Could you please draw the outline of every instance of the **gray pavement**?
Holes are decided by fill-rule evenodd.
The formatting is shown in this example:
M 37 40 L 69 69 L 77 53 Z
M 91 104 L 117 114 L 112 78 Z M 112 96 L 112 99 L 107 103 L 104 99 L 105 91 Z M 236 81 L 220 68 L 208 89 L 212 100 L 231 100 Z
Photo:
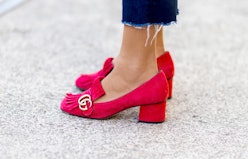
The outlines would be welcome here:
M 173 159 L 200 158 L 246 159 L 248 155 L 248 46 L 248 1 L 242 0 L 228 0 L 224 1 L 208 0 L 192 0 L 180 1 L 180 14 L 177 24 L 165 28 L 165 41 L 167 49 L 171 51 L 176 65 L 176 72 L 173 98 L 167 102 L 167 121 L 161 124 L 151 124 L 137 123 L 138 108 L 131 109 L 120 113 L 109 120 L 91 120 L 68 115 L 60 111 L 59 106 L 61 100 L 66 92 L 79 92 L 74 85 L 74 80 L 81 72 L 90 73 L 100 68 L 105 58 L 112 56 L 116 56 L 119 50 L 122 33 L 121 14 L 121 0 L 73 0 L 38 0 L 31 1 L 11 12 L 0 17 L 0 159 L 64 159 L 105 158 L 158 159 L 169 158 Z

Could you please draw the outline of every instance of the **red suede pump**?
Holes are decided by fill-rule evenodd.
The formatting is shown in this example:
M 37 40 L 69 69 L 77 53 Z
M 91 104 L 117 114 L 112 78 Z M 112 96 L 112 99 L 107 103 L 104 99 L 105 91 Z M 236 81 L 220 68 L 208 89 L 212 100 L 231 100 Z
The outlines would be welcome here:
M 168 51 L 166 52 L 159 57 L 157 59 L 158 70 L 162 70 L 165 74 L 168 82 L 169 88 L 169 93 L 168 98 L 169 100 L 172 96 L 173 83 L 174 71 L 174 64 L 171 56 L 169 52 Z
M 96 78 L 100 76 L 105 77 L 111 72 L 114 66 L 112 62 L 113 58 L 108 58 L 105 62 L 102 69 L 95 73 L 91 74 L 82 74 L 77 78 L 75 83 L 78 88 L 82 90 L 86 90 L 90 88 L 92 86 L 93 82 Z M 167 78 L 169 86 L 169 94 L 168 98 L 171 98 L 172 96 L 173 77 L 174 75 L 174 64 L 170 54 L 169 51 L 167 51 L 159 57 L 158 56 L 157 61 L 158 69 L 164 71 L 165 74 Z
M 137 88 L 133 90 L 125 95 L 113 100 L 107 102 L 99 103 L 95 103 L 94 101 L 104 95 L 105 93 L 102 87 L 101 82 L 102 77 L 98 77 L 93 83 L 91 88 L 80 94 L 67 94 L 63 100 L 61 104 L 61 110 L 72 115 L 74 115 L 86 118 L 100 119 L 104 119 L 108 118 L 121 111 L 136 106 L 140 106 L 139 117 L 139 121 L 143 122 L 156 123 L 162 122 L 165 120 L 166 106 L 166 99 L 168 96 L 168 85 L 167 80 L 165 74 L 161 71 L 156 75 L 152 78 Z

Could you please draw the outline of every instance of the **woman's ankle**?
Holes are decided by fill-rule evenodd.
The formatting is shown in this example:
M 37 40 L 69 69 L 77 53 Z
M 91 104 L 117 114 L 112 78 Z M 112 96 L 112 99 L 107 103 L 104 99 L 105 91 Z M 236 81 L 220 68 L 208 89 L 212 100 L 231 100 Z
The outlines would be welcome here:
M 117 72 L 115 73 L 128 83 L 140 83 L 144 82 L 149 79 L 153 76 L 158 73 L 157 65 L 155 60 L 156 60 L 155 58 L 151 59 L 148 61 L 141 61 L 133 59 L 128 60 L 126 59 L 122 59 L 117 57 L 115 60 L 115 64 L 113 72 Z
M 164 46 L 156 46 L 155 52 L 156 58 L 160 57 L 163 53 L 164 54 L 165 51 Z
M 160 57 L 165 51 L 164 43 L 163 32 L 163 27 L 159 32 L 156 38 L 155 51 L 156 58 Z

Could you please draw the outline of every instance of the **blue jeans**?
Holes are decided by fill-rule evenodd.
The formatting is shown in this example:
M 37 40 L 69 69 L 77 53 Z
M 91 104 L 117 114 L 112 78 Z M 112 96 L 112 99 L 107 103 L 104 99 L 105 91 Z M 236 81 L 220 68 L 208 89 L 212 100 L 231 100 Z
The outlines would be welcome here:
M 176 17 L 178 13 L 177 2 L 177 0 L 122 0 L 123 7 L 122 22 L 123 23 L 127 25 L 136 26 L 134 27 L 139 27 L 151 25 L 168 25 L 173 22 L 176 22 Z

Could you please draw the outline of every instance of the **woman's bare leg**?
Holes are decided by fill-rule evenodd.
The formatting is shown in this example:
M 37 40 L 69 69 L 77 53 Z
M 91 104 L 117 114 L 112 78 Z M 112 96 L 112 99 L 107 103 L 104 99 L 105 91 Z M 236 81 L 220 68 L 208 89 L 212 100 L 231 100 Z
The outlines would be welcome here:
M 147 38 L 147 28 L 138 29 L 130 26 L 124 25 L 123 37 L 121 49 L 119 55 L 115 58 L 114 63 L 114 68 L 108 76 L 102 80 L 102 86 L 106 93 L 103 97 L 99 98 L 96 102 L 103 102 L 115 99 L 129 92 L 142 84 L 151 78 L 158 73 L 155 52 L 155 46 L 156 40 L 151 44 L 152 36 L 148 40 L 148 45 L 145 45 Z M 149 29 L 150 35 L 155 35 L 155 29 L 152 25 Z
M 157 58 L 162 55 L 165 51 L 164 43 L 163 34 L 163 28 L 161 28 L 161 29 L 157 35 L 156 39 L 155 52 Z

